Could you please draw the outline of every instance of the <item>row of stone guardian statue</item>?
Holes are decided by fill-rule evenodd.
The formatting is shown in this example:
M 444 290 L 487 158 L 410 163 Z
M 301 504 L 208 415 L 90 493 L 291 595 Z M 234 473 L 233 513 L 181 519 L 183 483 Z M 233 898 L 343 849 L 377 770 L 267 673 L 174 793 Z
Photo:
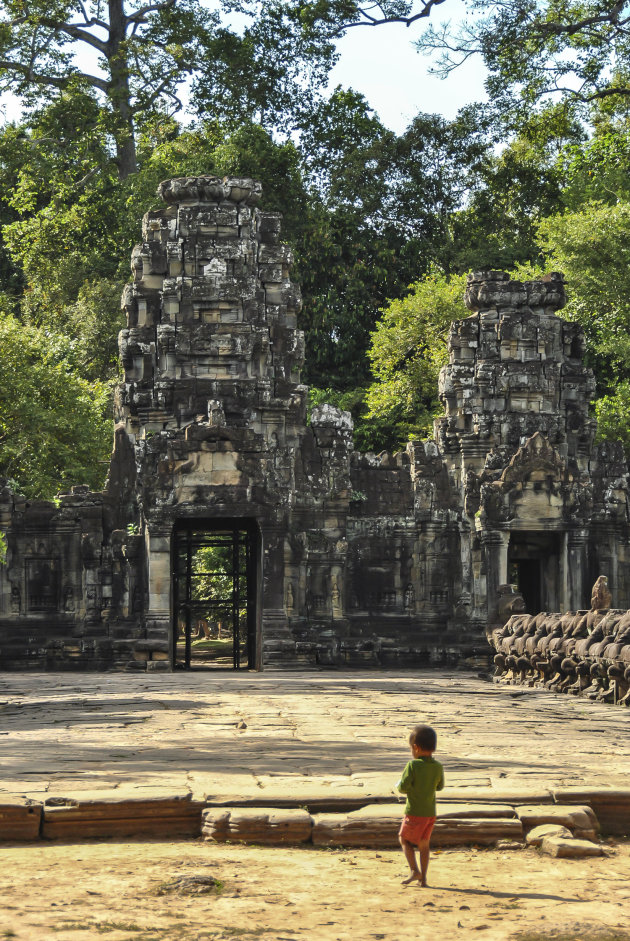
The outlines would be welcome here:
M 507 622 L 488 628 L 488 638 L 495 651 L 495 681 L 533 686 L 542 685 L 556 691 L 583 695 L 596 700 L 630 706 L 630 610 L 612 609 L 606 576 L 599 576 L 593 588 L 590 610 L 561 613 L 541 612 L 537 614 L 509 613 L 523 606 L 515 586 L 501 586 L 497 618 L 503 613 L 509 615 Z

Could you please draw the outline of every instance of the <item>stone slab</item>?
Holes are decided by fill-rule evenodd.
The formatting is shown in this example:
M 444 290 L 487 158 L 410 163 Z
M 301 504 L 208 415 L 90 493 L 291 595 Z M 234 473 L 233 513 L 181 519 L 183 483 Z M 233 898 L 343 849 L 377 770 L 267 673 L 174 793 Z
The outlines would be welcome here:
M 560 837 L 551 836 L 543 839 L 540 849 L 544 854 L 559 858 L 582 858 L 604 856 L 605 852 L 603 847 L 586 840 L 571 839 L 567 839 Z
M 29 799 L 16 796 L 2 795 L 0 799 L 0 841 L 31 841 L 39 838 L 42 810 L 42 805 Z
M 573 835 L 570 830 L 566 827 L 559 824 L 547 823 L 535 827 L 526 834 L 525 840 L 528 845 L 539 847 L 545 838 L 558 837 L 565 839 L 571 839 Z
M 232 808 L 218 809 L 212 808 L 204 811 L 202 815 L 202 834 L 204 839 L 215 842 L 227 842 L 225 841 L 271 844 L 297 844 L 311 841 L 312 817 L 305 811 L 300 809 L 248 808 Z
M 347 814 L 313 814 L 313 843 L 320 845 L 365 846 L 381 848 L 394 848 L 398 846 L 398 832 L 402 818 L 402 807 L 397 804 L 387 805 L 372 805 Z M 509 809 L 511 816 L 504 818 L 493 816 L 470 817 L 465 814 L 472 812 L 472 807 L 462 809 L 463 816 L 449 816 L 447 810 L 439 809 L 431 841 L 433 846 L 457 845 L 470 843 L 488 845 L 499 839 L 522 839 L 522 823 L 515 817 L 513 809 Z
M 630 835 L 630 788 L 587 788 L 580 786 L 553 789 L 553 795 L 557 804 L 570 804 L 575 803 L 586 804 L 592 808 L 599 822 L 603 834 L 620 835 Z
M 439 803 L 450 802 L 497 803 L 512 806 L 522 804 L 553 804 L 554 799 L 551 791 L 544 788 L 498 788 L 468 789 L 445 787 L 439 794 Z
M 599 829 L 599 823 L 591 807 L 587 805 L 533 805 L 517 806 L 516 812 L 523 825 L 523 829 L 525 834 L 543 824 L 555 824 L 567 828 L 573 836 L 581 839 L 596 840 Z
M 203 805 L 190 799 L 190 795 L 174 795 L 170 797 L 140 798 L 113 798 L 101 799 L 52 797 L 44 802 L 41 834 L 44 839 L 77 839 L 136 836 L 160 837 L 185 836 L 199 836 Z

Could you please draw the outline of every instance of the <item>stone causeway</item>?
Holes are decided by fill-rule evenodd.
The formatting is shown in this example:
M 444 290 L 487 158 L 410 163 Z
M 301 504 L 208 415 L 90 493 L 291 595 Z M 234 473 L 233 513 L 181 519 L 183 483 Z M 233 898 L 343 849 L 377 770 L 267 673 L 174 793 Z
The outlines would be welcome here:
M 630 833 L 630 742 L 627 711 L 541 689 L 497 685 L 468 672 L 271 671 L 254 672 L 207 671 L 160 675 L 34 673 L 0 674 L 0 840 L 199 837 L 250 842 L 394 846 L 401 809 L 393 788 L 408 758 L 407 731 L 418 722 L 430 722 L 438 732 L 438 756 L 445 766 L 446 788 L 439 796 L 435 845 L 521 840 L 540 824 L 559 824 L 578 837 L 596 833 L 623 835 Z

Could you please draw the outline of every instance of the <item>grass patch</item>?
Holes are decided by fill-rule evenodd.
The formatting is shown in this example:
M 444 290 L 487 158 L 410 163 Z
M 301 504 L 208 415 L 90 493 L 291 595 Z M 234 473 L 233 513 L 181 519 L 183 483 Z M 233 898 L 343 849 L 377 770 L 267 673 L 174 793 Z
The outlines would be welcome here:
M 224 884 L 220 881 L 211 876 L 199 875 L 181 876 L 173 880 L 159 884 L 155 890 L 155 895 L 162 896 L 173 893 L 184 895 L 194 896 L 212 894 L 220 894 L 224 888 Z

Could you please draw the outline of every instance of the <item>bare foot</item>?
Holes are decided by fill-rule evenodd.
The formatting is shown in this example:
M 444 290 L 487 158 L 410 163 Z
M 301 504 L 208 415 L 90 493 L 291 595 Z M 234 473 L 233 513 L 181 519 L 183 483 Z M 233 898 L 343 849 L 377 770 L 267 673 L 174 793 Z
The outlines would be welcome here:
M 423 882 L 421 874 L 419 871 L 411 872 L 411 875 L 406 879 L 402 880 L 402 885 L 409 885 L 415 881 L 419 882 L 422 886 Z

